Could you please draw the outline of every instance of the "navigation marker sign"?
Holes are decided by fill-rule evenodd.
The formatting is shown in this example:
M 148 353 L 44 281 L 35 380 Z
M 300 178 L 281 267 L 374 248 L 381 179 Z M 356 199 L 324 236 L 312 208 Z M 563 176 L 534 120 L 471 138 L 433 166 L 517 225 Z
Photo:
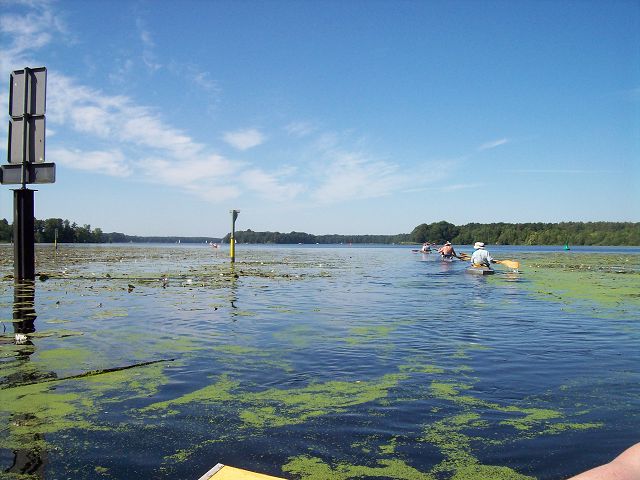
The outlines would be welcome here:
M 9 113 L 8 164 L 0 165 L 0 183 L 22 185 L 14 190 L 14 218 L 13 231 L 14 253 L 14 278 L 16 285 L 23 280 L 34 280 L 35 276 L 34 194 L 34 190 L 28 189 L 27 184 L 55 182 L 55 163 L 45 163 L 45 120 L 47 71 L 44 66 L 13 71 L 10 76 L 9 101 Z
M 9 113 L 10 117 L 8 147 L 8 165 L 0 165 L 0 184 L 20 184 L 25 188 L 26 184 L 39 183 L 55 183 L 55 163 L 45 163 L 45 132 L 46 88 L 47 72 L 46 67 L 37 67 L 13 71 L 10 76 L 9 101 Z
M 39 67 L 37 68 L 26 68 L 22 70 L 13 71 L 10 76 L 10 91 L 9 114 L 12 118 L 16 117 L 20 117 L 26 114 L 33 116 L 44 116 L 46 107 L 46 84 L 47 74 L 46 67 Z

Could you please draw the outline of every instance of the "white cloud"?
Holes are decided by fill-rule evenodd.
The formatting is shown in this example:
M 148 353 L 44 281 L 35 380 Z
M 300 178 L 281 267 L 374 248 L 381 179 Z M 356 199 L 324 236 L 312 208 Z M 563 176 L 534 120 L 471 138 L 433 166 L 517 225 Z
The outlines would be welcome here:
M 252 191 L 260 193 L 262 196 L 277 201 L 288 201 L 293 199 L 299 195 L 304 189 L 303 185 L 296 183 L 281 183 L 276 175 L 267 173 L 257 169 L 251 169 L 242 173 L 240 179 L 245 186 Z
M 610 173 L 609 171 L 603 170 L 592 170 L 570 169 L 521 169 L 517 170 L 509 170 L 513 173 L 538 174 L 597 174 Z
M 117 177 L 130 177 L 180 190 L 209 202 L 218 202 L 253 193 L 259 199 L 286 201 L 308 194 L 308 199 L 322 204 L 352 199 L 362 199 L 382 196 L 431 182 L 430 178 L 412 173 L 402 173 L 396 163 L 377 160 L 367 153 L 354 152 L 342 146 L 350 140 L 348 133 L 319 132 L 310 122 L 292 122 L 284 127 L 288 134 L 307 140 L 306 150 L 291 152 L 288 166 L 277 166 L 271 171 L 255 168 L 249 163 L 229 159 L 215 153 L 215 146 L 197 142 L 185 131 L 171 125 L 157 109 L 138 103 L 130 96 L 110 94 L 101 89 L 83 84 L 76 79 L 49 69 L 47 96 L 47 122 L 58 134 L 48 145 L 47 158 L 66 167 Z M 28 23 L 17 17 L 0 15 L 1 33 L 18 37 L 0 52 L 0 65 L 29 64 L 27 57 L 35 50 L 52 42 L 57 34 L 64 33 L 61 24 L 48 8 L 31 11 L 26 17 L 32 22 Z M 259 146 L 268 139 L 257 127 L 224 132 L 221 139 L 241 152 Z M 154 55 L 155 43 L 145 24 L 141 20 L 136 23 L 148 68 L 161 68 Z M 208 73 L 191 68 L 189 78 L 206 92 L 217 95 L 219 89 Z M 304 158 L 303 179 L 297 177 L 300 158 Z
M 192 75 L 189 76 L 195 84 L 207 92 L 214 93 L 219 93 L 220 89 L 217 83 L 211 77 L 210 72 L 192 71 Z
M 234 199 L 240 197 L 242 192 L 240 190 L 237 186 L 228 184 L 203 185 L 197 184 L 190 184 L 186 189 L 188 193 L 205 201 L 211 203 L 218 203 Z
M 152 150 L 169 151 L 173 156 L 190 157 L 198 154 L 204 149 L 203 145 L 195 142 L 183 132 L 167 124 L 150 108 L 136 104 L 130 99 L 124 96 L 109 96 L 98 90 L 77 84 L 73 79 L 51 72 L 49 76 L 48 101 L 48 119 L 60 123 L 70 122 L 71 127 L 78 132 L 85 133 L 113 142 L 121 142 Z
M 229 178 L 237 172 L 241 164 L 230 161 L 219 155 L 209 155 L 205 157 L 185 159 L 149 157 L 138 162 L 137 166 L 145 177 L 157 183 L 178 186 L 188 186 L 207 181 L 228 182 Z
M 412 184 L 412 178 L 408 175 L 400 173 L 398 165 L 386 162 L 371 160 L 357 153 L 345 152 L 333 153 L 333 158 L 327 165 L 323 165 L 320 173 L 320 185 L 312 194 L 313 198 L 320 203 L 333 203 L 353 199 L 362 199 L 386 196 L 397 190 L 405 188 Z
M 479 188 L 484 186 L 484 184 L 480 183 L 475 183 L 473 184 L 453 184 L 442 187 L 443 192 L 444 191 L 458 191 L 462 190 Z
M 246 129 L 244 130 L 239 130 L 231 132 L 226 132 L 223 137 L 224 141 L 235 148 L 242 151 L 252 148 L 261 144 L 265 141 L 265 137 L 258 129 Z
M 115 71 L 109 73 L 108 77 L 110 81 L 114 84 L 119 85 L 123 85 L 127 83 L 127 78 L 134 69 L 135 68 L 135 64 L 133 60 L 129 58 L 122 59 L 116 59 L 115 62 L 117 66 Z
M 155 43 L 150 32 L 146 26 L 146 22 L 141 18 L 136 18 L 136 26 L 142 45 L 142 61 L 150 71 L 155 71 L 161 68 L 163 66 L 155 60 L 157 57 L 155 53 Z
M 497 147 L 505 144 L 509 142 L 510 141 L 506 138 L 502 138 L 494 141 L 487 142 L 479 146 L 477 150 L 480 151 L 496 148 Z
M 196 142 L 184 132 L 169 125 L 153 109 L 137 104 L 130 98 L 120 95 L 108 95 L 99 90 L 78 84 L 74 79 L 52 72 L 49 91 L 51 99 L 48 108 L 52 122 L 85 135 L 85 141 L 89 142 L 97 140 L 110 145 L 118 145 L 119 150 L 102 153 L 97 151 L 85 153 L 66 149 L 59 149 L 61 163 L 70 168 L 81 169 L 114 176 L 126 176 L 135 173 L 137 177 L 153 183 L 179 188 L 206 201 L 221 201 L 239 196 L 239 188 L 229 185 L 229 178 L 245 165 L 241 162 L 228 160 L 221 156 L 207 151 L 207 146 Z M 55 162 L 57 157 L 50 156 Z M 82 162 L 84 155 L 88 159 Z
M 125 155 L 120 151 L 116 149 L 109 151 L 89 151 L 73 150 L 60 148 L 50 149 L 47 153 L 47 159 L 58 164 L 66 166 L 70 168 L 94 172 L 116 177 L 128 177 L 132 172 L 130 166 L 126 164 Z
M 3 78 L 7 78 L 9 73 L 14 70 L 28 65 L 37 66 L 30 56 L 33 51 L 40 49 L 50 43 L 55 35 L 65 33 L 64 25 L 60 18 L 52 13 L 48 1 L 35 1 L 12 4 L 19 7 L 21 5 L 34 8 L 31 12 L 7 13 L 0 15 L 0 37 L 2 41 L 2 47 L 0 51 L 0 68 Z
M 309 122 L 293 122 L 285 126 L 285 131 L 290 135 L 298 137 L 306 137 L 313 133 L 317 130 L 315 126 Z

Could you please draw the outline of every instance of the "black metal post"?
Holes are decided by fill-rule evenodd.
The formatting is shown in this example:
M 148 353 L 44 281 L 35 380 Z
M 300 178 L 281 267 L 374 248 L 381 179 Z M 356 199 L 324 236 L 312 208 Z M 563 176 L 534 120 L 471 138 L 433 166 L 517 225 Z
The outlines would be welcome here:
M 35 280 L 35 250 L 34 246 L 35 242 L 34 227 L 34 190 L 26 189 L 16 189 L 14 192 L 14 229 L 13 233 L 14 249 L 14 281 Z

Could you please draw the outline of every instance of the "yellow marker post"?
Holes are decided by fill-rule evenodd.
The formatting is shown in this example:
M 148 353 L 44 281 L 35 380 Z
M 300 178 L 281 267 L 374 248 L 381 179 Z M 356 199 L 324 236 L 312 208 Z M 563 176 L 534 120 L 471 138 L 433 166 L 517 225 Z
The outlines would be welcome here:
M 232 227 L 230 239 L 230 259 L 231 263 L 235 263 L 235 223 L 237 218 L 240 211 L 235 209 L 230 211 L 232 215 Z

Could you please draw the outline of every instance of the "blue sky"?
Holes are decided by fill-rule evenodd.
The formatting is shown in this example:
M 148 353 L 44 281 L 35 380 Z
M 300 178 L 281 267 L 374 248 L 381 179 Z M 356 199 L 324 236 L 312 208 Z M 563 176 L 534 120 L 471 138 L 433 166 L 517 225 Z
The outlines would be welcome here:
M 222 236 L 230 230 L 230 208 L 240 209 L 237 230 L 355 234 L 406 234 L 419 224 L 445 220 L 459 225 L 479 222 L 640 221 L 640 3 L 633 1 L 379 1 L 375 0 L 261 1 L 82 1 L 0 0 L 0 107 L 5 113 L 0 136 L 7 139 L 9 74 L 14 70 L 45 65 L 48 69 L 46 161 L 56 162 L 57 183 L 34 187 L 36 218 L 63 218 L 96 228 L 136 235 Z M 11 186 L 0 188 L 0 217 L 13 221 Z M 6 159 L 6 141 L 1 141 L 0 155 Z

